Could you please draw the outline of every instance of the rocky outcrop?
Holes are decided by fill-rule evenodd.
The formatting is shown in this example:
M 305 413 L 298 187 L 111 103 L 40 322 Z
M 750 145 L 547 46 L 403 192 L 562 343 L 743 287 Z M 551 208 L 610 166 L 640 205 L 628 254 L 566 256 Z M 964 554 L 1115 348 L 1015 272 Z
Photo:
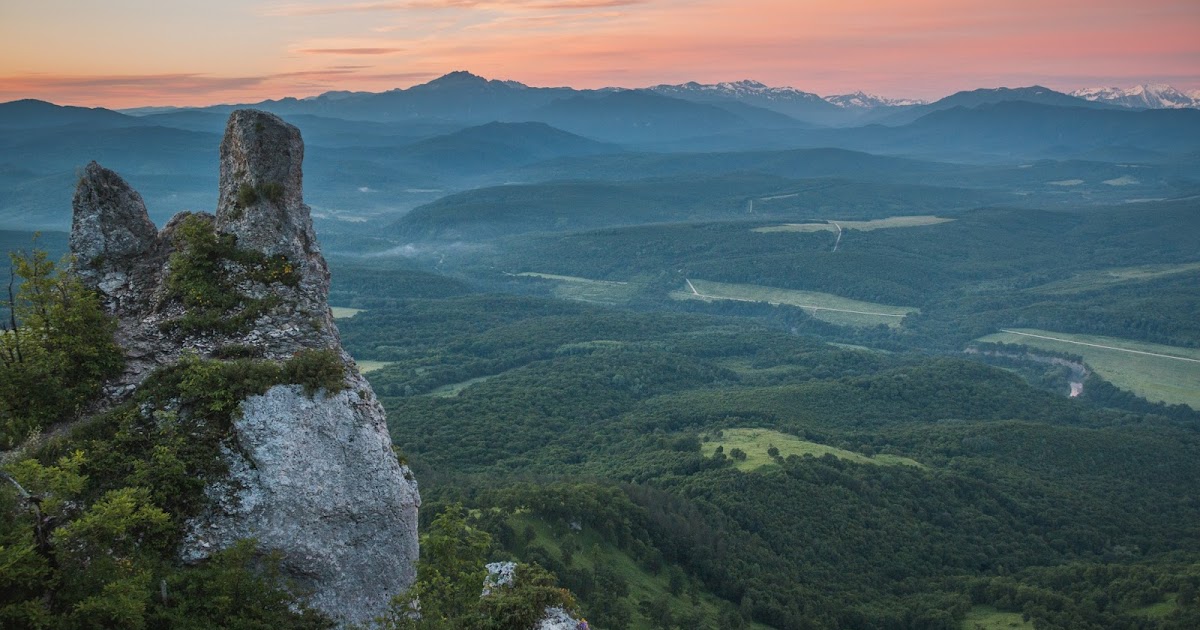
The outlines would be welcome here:
M 302 197 L 303 144 L 298 129 L 267 113 L 242 109 L 231 114 L 221 146 L 219 205 L 215 213 L 180 213 L 159 233 L 150 221 L 140 195 L 115 173 L 92 162 L 84 171 L 76 192 L 70 242 L 80 276 L 97 290 L 118 321 L 117 339 L 127 354 L 127 371 L 108 392 L 110 405 L 128 398 L 152 371 L 177 363 L 184 355 L 223 356 L 232 349 L 268 360 L 284 360 L 303 350 L 334 350 L 344 363 L 344 389 L 334 394 L 322 390 L 310 396 L 298 385 L 281 384 L 243 401 L 223 453 L 230 475 L 207 486 L 208 508 L 189 522 L 181 557 L 195 562 L 244 538 L 255 538 L 262 549 L 282 552 L 285 572 L 312 595 L 312 605 L 346 625 L 365 622 L 382 613 L 392 597 L 408 589 L 416 577 L 418 492 L 414 479 L 393 453 L 382 406 L 343 348 L 328 305 L 329 272 L 316 240 L 309 209 Z M 213 277 L 189 286 L 185 282 L 196 269 L 208 269 Z

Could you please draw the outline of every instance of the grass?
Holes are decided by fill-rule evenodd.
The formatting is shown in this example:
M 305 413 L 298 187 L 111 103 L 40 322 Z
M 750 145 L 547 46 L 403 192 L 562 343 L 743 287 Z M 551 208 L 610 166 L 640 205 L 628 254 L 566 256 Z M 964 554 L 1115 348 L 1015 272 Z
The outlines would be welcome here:
M 982 337 L 978 341 L 1017 344 L 1080 355 L 1096 373 L 1116 386 L 1151 400 L 1175 404 L 1185 404 L 1195 409 L 1200 409 L 1200 349 L 1192 349 L 1093 335 L 1062 333 L 1032 329 L 1012 329 L 1011 332 L 1002 332 Z M 1121 349 L 1101 348 L 1082 344 L 1093 344 Z M 1060 341 L 1028 336 L 1056 337 Z M 1169 356 L 1154 356 L 1138 353 L 1151 353 Z
M 772 446 L 778 449 L 780 456 L 786 459 L 789 455 L 821 457 L 828 454 L 846 461 L 862 464 L 885 466 L 904 465 L 918 467 L 924 467 L 918 462 L 908 458 L 882 453 L 871 458 L 859 453 L 804 440 L 797 437 L 768 429 L 746 428 L 735 428 L 722 430 L 719 438 L 716 434 L 702 436 L 702 450 L 708 458 L 714 455 L 718 446 L 722 447 L 727 458 L 735 447 L 746 453 L 746 459 L 735 463 L 739 470 L 749 472 L 776 465 L 768 453 Z
M 1023 620 L 1020 613 L 1000 611 L 992 606 L 976 605 L 967 613 L 962 626 L 963 630 L 1032 630 L 1034 627 L 1032 623 Z
M 764 367 L 756 367 L 754 359 L 740 358 L 731 358 L 718 361 L 718 364 L 722 367 L 732 370 L 740 375 L 781 375 L 788 374 L 797 370 L 797 366 L 789 364 L 783 364 Z
M 356 363 L 360 371 L 360 373 L 365 374 L 379 370 L 392 364 L 391 362 L 387 362 L 370 360 L 355 360 Z
M 672 292 L 669 296 L 674 299 L 728 300 L 790 305 L 806 309 L 815 318 L 839 325 L 859 327 L 872 327 L 882 324 L 892 327 L 898 327 L 906 314 L 918 312 L 916 308 L 865 302 L 826 293 L 785 289 L 748 284 L 735 284 L 689 279 L 690 287 L 685 285 L 684 290 Z
M 1169 615 L 1178 608 L 1176 599 L 1177 595 L 1172 594 L 1167 596 L 1165 600 L 1131 610 L 1129 614 L 1155 619 L 1160 619 Z
M 1200 262 L 1196 263 L 1161 265 L 1148 265 L 1106 269 L 1081 273 L 1065 279 L 1036 287 L 1032 290 L 1039 293 L 1056 294 L 1066 294 L 1103 289 L 1114 285 L 1151 280 L 1172 275 L 1193 272 L 1200 272 Z
M 487 375 L 460 382 L 446 385 L 437 388 L 429 392 L 429 395 L 436 397 L 447 398 L 456 396 L 465 389 L 475 384 L 483 382 L 492 378 L 498 375 Z
M 364 310 L 346 307 L 330 307 L 331 312 L 334 319 L 347 319 L 353 317 Z
M 629 283 L 533 272 L 523 272 L 512 275 L 523 277 L 535 278 L 553 281 L 557 284 L 553 291 L 554 296 L 563 299 L 604 304 L 620 304 L 628 302 L 638 287 Z
M 1111 186 L 1122 186 L 1140 184 L 1139 180 L 1130 176 L 1127 175 L 1103 181 L 1104 184 Z
M 954 220 L 928 215 L 918 215 L 916 216 L 904 216 L 864 221 L 842 220 L 834 220 L 818 223 L 786 224 L 756 228 L 751 231 L 761 233 L 795 232 L 837 231 L 839 224 L 842 229 L 850 229 L 862 231 L 869 231 L 879 229 L 885 229 L 914 227 L 938 224 Z

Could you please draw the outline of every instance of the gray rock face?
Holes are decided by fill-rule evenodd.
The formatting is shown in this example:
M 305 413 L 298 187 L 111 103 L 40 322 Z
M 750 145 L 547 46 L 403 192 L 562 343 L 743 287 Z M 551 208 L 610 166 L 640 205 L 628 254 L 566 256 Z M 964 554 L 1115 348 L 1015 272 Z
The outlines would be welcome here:
M 364 623 L 385 610 L 392 598 L 413 583 L 418 552 L 414 508 L 420 501 L 409 471 L 395 460 L 380 404 L 357 389 L 347 389 L 331 397 L 305 395 L 299 386 L 277 386 L 242 403 L 242 417 L 234 422 L 242 455 L 230 455 L 231 473 L 228 483 L 208 489 L 216 508 L 190 524 L 184 552 L 186 559 L 198 559 L 243 537 L 255 537 L 264 548 L 285 550 L 284 568 L 312 593 L 311 604 L 345 622 Z M 366 385 L 360 376 L 353 385 Z
M 111 269 L 119 261 L 128 261 L 149 255 L 156 248 L 158 231 L 149 219 L 142 197 L 118 175 L 93 161 L 86 166 L 74 196 L 73 206 L 82 209 L 74 213 L 70 242 L 71 252 L 88 263 L 87 268 L 98 269 Z
M 342 345 L 328 305 L 329 272 L 314 235 L 310 211 L 301 198 L 303 146 L 298 129 L 269 114 L 241 109 L 231 115 L 221 147 L 220 203 L 215 214 L 181 212 L 159 233 L 149 219 L 142 198 L 116 174 L 93 163 L 86 168 L 76 191 L 70 242 L 80 276 L 100 292 L 106 308 L 118 318 L 117 340 L 126 352 L 127 371 L 109 391 L 109 404 L 126 400 L 153 369 L 171 365 L 188 352 L 211 358 L 223 346 L 251 347 L 262 358 L 282 361 L 305 349 L 334 349 L 345 363 L 345 389 L 335 395 L 308 396 L 297 386 L 280 385 L 243 401 L 225 452 L 230 476 L 206 489 L 211 504 L 205 513 L 189 522 L 181 557 L 195 562 L 244 538 L 253 537 L 264 550 L 279 550 L 288 575 L 310 592 L 312 604 L 344 625 L 364 623 L 384 612 L 391 598 L 407 590 L 416 578 L 418 493 L 416 483 L 392 452 L 383 408 Z M 179 330 L 170 326 L 188 313 L 185 305 L 168 291 L 176 239 L 184 224 L 204 226 L 235 239 L 237 248 L 285 259 L 297 281 L 268 280 L 242 272 L 234 260 L 220 263 L 238 282 L 232 289 L 250 301 L 268 305 L 243 330 Z

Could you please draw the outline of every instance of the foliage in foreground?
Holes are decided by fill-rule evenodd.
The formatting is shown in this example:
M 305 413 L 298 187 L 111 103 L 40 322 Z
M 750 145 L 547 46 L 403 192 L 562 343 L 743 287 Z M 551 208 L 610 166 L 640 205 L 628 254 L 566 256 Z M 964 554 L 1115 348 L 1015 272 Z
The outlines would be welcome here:
M 451 505 L 435 518 L 421 538 L 421 558 L 418 564 L 417 582 L 411 591 L 396 598 L 388 615 L 378 621 L 380 627 L 389 630 L 528 630 L 541 620 L 547 607 L 559 607 L 571 612 L 576 607 L 571 593 L 558 587 L 554 576 L 536 564 L 521 564 L 516 566 L 511 584 L 488 584 L 485 595 L 480 597 L 487 576 L 486 561 L 493 540 L 487 532 L 468 526 L 465 512 L 460 505 Z
M 0 449 L 12 448 L 31 433 L 59 422 L 75 419 L 97 393 L 104 380 L 119 372 L 123 364 L 122 354 L 112 338 L 116 323 L 103 312 L 95 294 L 85 288 L 76 277 L 61 270 L 43 251 L 11 256 L 12 270 L 8 290 L 9 321 L 0 324 Z

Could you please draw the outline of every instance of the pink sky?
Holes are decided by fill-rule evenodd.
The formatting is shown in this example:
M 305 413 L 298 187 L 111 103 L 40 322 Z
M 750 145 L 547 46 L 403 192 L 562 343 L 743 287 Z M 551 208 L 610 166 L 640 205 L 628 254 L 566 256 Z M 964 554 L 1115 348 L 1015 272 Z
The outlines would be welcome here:
M 31 98 L 88 106 L 198 105 L 312 95 L 331 90 L 379 91 L 421 83 L 456 69 L 536 85 L 639 87 L 662 83 L 758 80 L 771 85 L 788 85 L 825 95 L 863 90 L 888 96 L 934 99 L 962 89 L 1040 84 L 1059 89 L 1159 82 L 1187 90 L 1200 89 L 1200 3 L 1195 0 L 833 0 L 296 0 L 211 0 L 204 2 L 129 0 L 81 3 L 76 0 L 41 0 L 0 4 L 0 101 Z

